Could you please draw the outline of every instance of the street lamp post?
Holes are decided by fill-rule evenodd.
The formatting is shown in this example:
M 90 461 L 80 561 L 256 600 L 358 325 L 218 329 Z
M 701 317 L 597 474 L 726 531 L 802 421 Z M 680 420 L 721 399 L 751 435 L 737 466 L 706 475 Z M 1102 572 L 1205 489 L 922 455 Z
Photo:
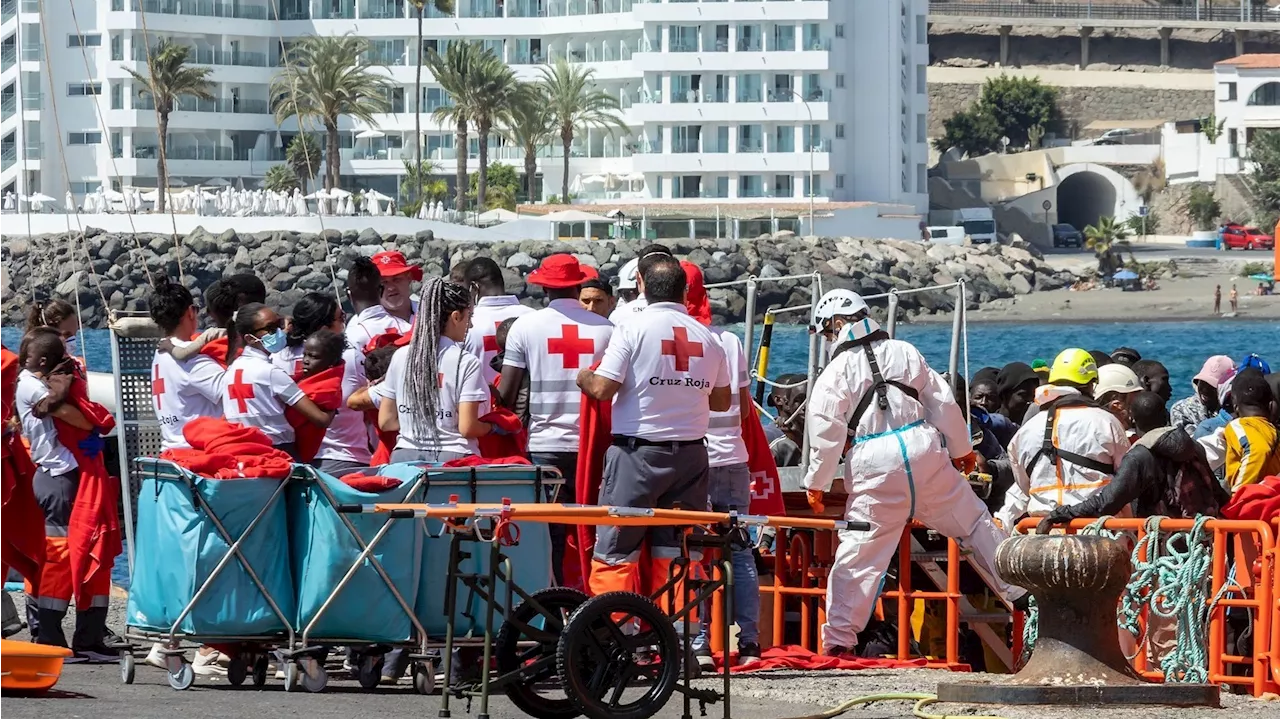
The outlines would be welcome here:
M 807 142 L 809 158 L 808 192 L 809 202 L 809 225 L 810 235 L 815 235 L 814 220 L 814 144 L 812 135 L 814 124 L 812 110 L 808 101 L 793 89 L 786 87 L 786 92 L 804 105 L 809 119 L 809 137 Z

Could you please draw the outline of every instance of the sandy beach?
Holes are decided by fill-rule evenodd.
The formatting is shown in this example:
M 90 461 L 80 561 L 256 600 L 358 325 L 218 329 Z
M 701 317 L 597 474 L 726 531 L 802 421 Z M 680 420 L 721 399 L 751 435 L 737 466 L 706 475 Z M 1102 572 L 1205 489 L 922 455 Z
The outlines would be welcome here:
M 975 322 L 1014 322 L 1145 321 L 1263 319 L 1280 319 L 1280 294 L 1259 297 L 1256 293 L 1258 283 L 1240 276 L 1240 268 L 1247 262 L 1271 262 L 1271 253 L 1257 252 L 1211 253 L 1181 248 L 1174 244 L 1142 247 L 1136 256 L 1143 261 L 1175 259 L 1180 270 L 1177 278 L 1158 280 L 1158 290 L 1132 292 L 1101 288 L 1088 291 L 1063 290 L 1040 292 L 992 302 L 987 306 L 968 312 L 968 319 Z M 1078 272 L 1097 265 L 1091 253 L 1050 254 L 1046 258 L 1053 266 Z M 1239 310 L 1232 315 L 1228 295 L 1234 282 L 1239 292 Z M 1214 288 L 1222 286 L 1222 316 L 1213 313 Z

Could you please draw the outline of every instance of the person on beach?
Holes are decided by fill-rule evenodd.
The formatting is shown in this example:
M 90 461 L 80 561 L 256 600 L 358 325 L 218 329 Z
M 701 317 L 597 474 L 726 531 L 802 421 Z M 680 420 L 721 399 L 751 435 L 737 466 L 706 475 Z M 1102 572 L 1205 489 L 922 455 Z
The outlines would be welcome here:
M 1235 373 L 1235 362 L 1227 355 L 1216 355 L 1207 359 L 1200 370 L 1193 378 L 1193 388 L 1194 392 L 1191 396 L 1175 402 L 1170 411 L 1171 425 L 1192 436 L 1200 423 L 1217 415 L 1221 408 L 1219 390 Z
M 1019 602 L 1026 593 L 996 579 L 994 564 L 996 548 L 1005 537 L 964 478 L 978 468 L 969 428 L 950 388 L 911 344 L 890 338 L 870 316 L 870 309 L 860 296 L 848 290 L 831 290 L 815 303 L 810 328 L 835 344 L 835 353 L 810 390 L 806 423 L 810 447 L 808 470 L 803 482 L 812 511 L 825 515 L 824 500 L 844 459 L 844 479 L 847 499 L 841 515 L 846 520 L 870 522 L 870 532 L 842 532 L 828 581 L 827 620 L 821 629 L 825 654 L 838 657 L 856 656 L 857 635 L 871 618 L 884 573 L 900 543 L 903 529 L 913 518 L 964 544 L 1006 602 Z
M 1091 354 L 1083 349 L 1071 348 L 1060 353 L 1051 365 L 1050 384 L 1039 392 L 1036 400 L 1039 410 L 1022 425 L 1009 446 L 1015 479 L 996 518 L 1010 532 L 1024 515 L 1041 516 L 1062 505 L 1079 503 L 1109 483 L 1130 445 L 1123 426 L 1112 414 L 1091 399 L 1099 379 L 1099 370 Z
M 1229 302 L 1232 314 L 1238 313 L 1238 291 L 1236 286 L 1233 282 L 1229 295 Z
M 486 385 L 493 383 L 499 373 L 490 365 L 499 348 L 495 339 L 496 328 L 506 319 L 517 318 L 532 313 L 535 309 L 521 304 L 516 296 L 506 293 L 502 271 L 494 260 L 484 257 L 476 257 L 469 262 L 464 273 L 465 284 L 471 292 L 474 302 L 470 328 L 464 347 L 480 360 L 483 377 Z
M 368 261 L 377 271 L 378 303 L 359 311 L 351 320 L 347 328 L 348 343 L 355 348 L 363 348 L 375 337 L 391 331 L 401 334 L 407 333 L 413 325 L 414 309 L 411 298 L 412 283 L 422 281 L 423 272 L 420 266 L 407 264 L 403 254 L 397 251 L 385 251 L 374 254 Z M 351 269 L 348 275 L 348 293 L 358 290 L 362 304 L 368 301 L 374 279 L 370 277 L 366 266 L 361 263 Z M 351 272 L 361 270 L 354 281 Z
M 1213 297 L 1213 315 L 1221 315 L 1221 297 L 1222 299 L 1221 284 L 1215 286 L 1214 296 Z

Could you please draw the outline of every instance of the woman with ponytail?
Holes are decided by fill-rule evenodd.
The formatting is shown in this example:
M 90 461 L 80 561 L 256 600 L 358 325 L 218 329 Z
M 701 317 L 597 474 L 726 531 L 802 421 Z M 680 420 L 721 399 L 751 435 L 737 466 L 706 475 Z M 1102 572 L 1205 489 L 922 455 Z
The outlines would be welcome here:
M 46 327 L 57 330 L 63 339 L 65 351 L 68 356 L 73 357 L 83 364 L 83 354 L 78 346 L 78 334 L 80 330 L 80 321 L 75 309 L 71 304 L 62 300 L 52 299 L 45 302 L 37 302 L 28 309 L 26 331 L 30 331 L 35 328 Z
M 309 292 L 300 299 L 294 307 L 286 333 L 286 348 L 272 355 L 272 363 L 296 379 L 302 370 L 303 346 L 306 339 L 321 329 L 327 329 L 342 335 L 345 330 L 344 314 L 339 304 L 333 295 L 319 292 Z
M 470 324 L 472 305 L 470 293 L 461 285 L 433 277 L 425 279 L 410 343 L 395 352 L 383 382 L 371 388 L 379 408 L 379 427 L 384 431 L 399 431 L 399 436 L 391 457 L 392 462 L 421 461 L 440 463 L 479 453 L 476 439 L 493 431 L 493 426 L 479 419 L 488 411 L 489 391 L 484 381 L 479 360 L 463 347 Z

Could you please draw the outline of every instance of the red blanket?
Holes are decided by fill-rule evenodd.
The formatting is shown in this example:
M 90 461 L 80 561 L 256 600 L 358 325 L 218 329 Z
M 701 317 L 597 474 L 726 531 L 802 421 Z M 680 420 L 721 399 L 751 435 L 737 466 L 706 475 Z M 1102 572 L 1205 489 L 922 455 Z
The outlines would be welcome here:
M 382 466 L 390 463 L 390 455 L 398 440 L 398 431 L 383 431 L 378 426 L 378 410 L 365 410 L 366 423 L 375 428 L 378 439 L 378 443 L 374 451 L 369 466 Z
M 783 645 L 770 648 L 764 651 L 759 662 L 747 667 L 733 667 L 731 673 L 743 673 L 782 669 L 813 670 L 843 670 L 920 668 L 926 666 L 927 660 L 922 658 L 911 660 L 881 659 L 844 657 L 837 658 L 820 655 L 798 646 Z M 723 656 L 716 656 L 718 664 L 723 661 Z
M 292 458 L 285 452 L 275 449 L 270 440 L 261 430 L 229 422 L 220 418 L 201 417 L 191 421 L 184 427 L 183 434 L 191 449 L 166 450 L 159 458 L 173 462 L 201 476 L 217 479 L 258 478 L 286 478 L 292 470 Z
M 513 456 L 497 458 L 486 458 L 473 455 L 468 456 L 444 462 L 441 466 L 450 468 L 487 466 L 496 465 L 531 465 L 532 463 L 526 458 L 522 456 Z
M 747 411 L 742 425 L 743 439 L 749 454 L 749 469 L 752 479 L 750 513 L 758 515 L 785 515 L 785 508 L 780 488 L 780 480 L 778 470 L 757 411 L 753 408 Z
M 1221 514 L 1224 519 L 1239 520 L 1260 520 L 1270 523 L 1280 518 L 1280 476 L 1268 476 L 1258 483 L 1243 486 L 1234 492 L 1229 503 L 1222 509 Z
M 88 596 L 84 589 L 97 580 L 98 586 L 109 585 L 109 575 L 115 559 L 121 552 L 122 546 L 117 510 L 119 498 L 119 483 L 107 473 L 102 450 L 90 458 L 78 445 L 93 434 L 106 435 L 115 428 L 116 422 L 104 406 L 89 400 L 86 380 L 78 375 L 71 384 L 65 404 L 78 410 L 96 428 L 87 432 L 55 418 L 54 423 L 59 442 L 69 450 L 78 463 L 80 474 L 80 483 L 72 510 L 68 530 L 68 551 L 70 556 L 72 582 L 77 597 Z
M 612 403 L 596 401 L 583 393 L 580 406 L 581 418 L 580 446 L 577 457 L 575 499 L 578 504 L 598 505 L 606 450 L 612 443 L 611 422 Z M 563 571 L 567 586 L 586 589 L 594 543 L 594 526 L 578 525 L 577 532 L 568 534 Z M 598 362 L 591 369 L 597 369 Z
M 320 408 L 327 411 L 335 411 L 343 404 L 342 383 L 344 372 L 344 362 L 308 377 L 299 376 L 295 378 L 300 389 Z M 286 419 L 295 431 L 295 450 L 300 461 L 308 464 L 314 459 L 328 430 L 314 425 L 293 407 L 287 407 L 285 413 Z
M 45 559 L 45 536 L 42 511 L 34 496 L 32 485 L 35 469 L 16 425 L 14 406 L 17 377 L 20 369 L 17 362 L 17 355 L 0 347 L 3 371 L 0 380 L 0 395 L 3 401 L 3 438 L 0 443 L 0 479 L 3 483 L 2 502 L 0 506 L 0 526 L 3 530 L 0 545 L 0 565 L 16 569 L 32 586 L 32 594 L 39 597 L 39 579 Z

